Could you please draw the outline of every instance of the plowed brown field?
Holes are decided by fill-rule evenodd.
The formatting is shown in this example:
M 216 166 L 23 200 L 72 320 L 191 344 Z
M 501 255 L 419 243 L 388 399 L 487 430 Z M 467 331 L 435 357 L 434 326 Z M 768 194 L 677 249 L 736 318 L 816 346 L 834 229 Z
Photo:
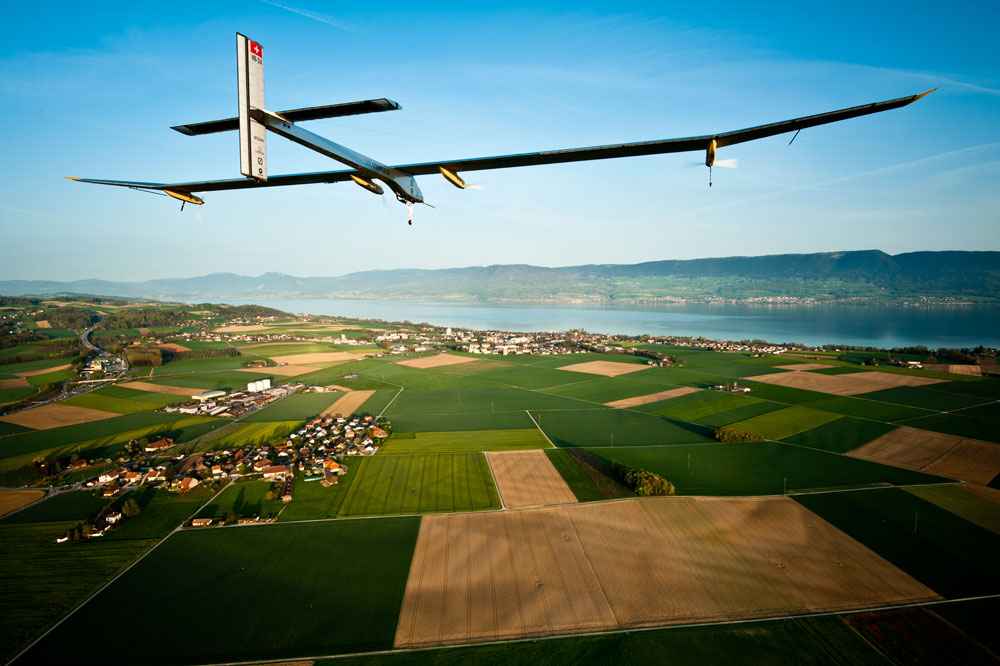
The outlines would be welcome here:
M 647 369 L 649 365 L 606 361 L 593 361 L 563 366 L 556 369 L 612 377 Z
M 0 379 L 0 388 L 21 388 L 30 386 L 30 385 L 26 378 L 22 377 L 11 379 Z
M 556 504 L 575 503 L 577 499 L 543 450 L 527 450 L 523 451 L 491 452 L 486 453 L 505 507 L 510 508 L 533 507 Z
M 174 395 L 190 396 L 199 395 L 205 391 L 201 389 L 182 387 L 178 387 L 139 381 L 135 381 L 122 384 L 122 386 L 133 389 Z
M 627 408 L 670 399 L 699 391 L 703 389 L 692 387 L 682 387 L 656 393 L 604 403 L 608 406 L 620 408 Z
M 924 368 L 928 370 L 956 374 L 975 376 L 982 376 L 982 367 L 977 365 L 924 364 Z
M 48 404 L 1 417 L 0 421 L 11 423 L 34 429 L 47 429 L 117 417 L 119 414 L 92 409 L 61 404 Z
M 0 516 L 4 515 L 19 508 L 37 500 L 45 496 L 45 492 L 40 490 L 0 490 Z
M 792 612 L 869 607 L 939 598 L 936 594 L 789 498 L 647 498 L 537 509 L 423 517 L 396 634 L 395 647 L 413 647 L 704 621 L 770 616 Z
M 479 359 L 448 354 L 435 354 L 435 355 L 412 359 L 397 361 L 397 365 L 420 369 L 425 369 L 479 361 Z
M 52 327 L 49 321 L 45 320 L 37 320 L 35 323 L 38 329 L 51 329 Z
M 241 371 L 260 374 L 272 374 L 282 376 L 295 376 L 317 371 L 315 367 L 291 365 L 283 365 L 281 366 L 273 366 L 258 368 L 240 368 L 236 370 Z
M 326 409 L 321 412 L 320 416 L 337 416 L 348 417 L 363 405 L 366 400 L 376 392 L 368 389 L 368 391 L 349 391 Z
M 982 441 L 902 426 L 848 453 L 849 456 L 983 484 L 989 483 L 1000 471 L 1000 446 Z
M 938 383 L 946 380 L 923 377 L 874 371 L 870 372 L 861 372 L 843 375 L 825 375 L 796 371 L 747 377 L 746 379 L 759 382 L 816 391 L 838 395 L 856 395 L 899 386 L 919 386 Z

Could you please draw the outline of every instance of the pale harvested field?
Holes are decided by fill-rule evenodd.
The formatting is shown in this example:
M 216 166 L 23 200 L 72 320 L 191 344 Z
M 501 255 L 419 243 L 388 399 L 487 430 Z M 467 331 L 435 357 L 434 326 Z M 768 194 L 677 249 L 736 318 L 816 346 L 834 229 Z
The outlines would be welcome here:
M 190 351 L 190 348 L 184 346 L 176 343 L 164 343 L 155 346 L 161 349 L 165 349 L 176 352 L 181 352 Z
M 283 365 L 281 366 L 272 366 L 256 368 L 239 368 L 235 370 L 240 371 L 261 374 L 271 374 L 288 377 L 292 377 L 316 371 L 315 367 L 291 365 Z
M 65 370 L 71 368 L 70 363 L 58 366 L 36 370 L 23 372 L 13 373 L 21 377 L 27 377 L 50 373 Z
M 647 395 L 613 401 L 605 404 L 609 406 L 620 408 L 627 408 L 678 397 L 699 391 L 703 389 L 692 387 L 682 387 Z
M 447 354 L 437 354 L 420 358 L 397 361 L 395 364 L 418 369 L 425 369 L 479 361 L 478 359 Z
M 880 372 L 876 371 L 855 373 L 843 375 L 825 375 L 795 371 L 747 377 L 746 379 L 759 382 L 809 390 L 838 395 L 856 395 L 899 386 L 919 386 L 943 382 L 944 380 L 908 375 Z
M 982 366 L 974 365 L 925 364 L 924 367 L 927 370 L 956 374 L 974 376 L 982 376 Z
M 52 329 L 51 323 L 46 320 L 38 320 L 35 322 L 38 329 Z
M 141 335 L 145 336 L 146 335 L 150 335 L 151 332 L 149 328 L 143 327 L 138 327 L 137 329 L 140 334 Z
M 235 333 L 252 332 L 268 330 L 271 327 L 263 325 L 236 325 L 232 326 L 226 326 L 214 329 L 214 332 L 219 333 Z
M 133 389 L 174 395 L 190 396 L 199 395 L 205 391 L 201 389 L 171 386 L 139 381 L 135 381 L 122 384 L 122 386 Z
M 1000 471 L 1000 446 L 978 440 L 902 426 L 848 453 L 849 456 L 982 484 L 988 484 Z
M 939 598 L 935 593 L 787 497 L 771 498 L 648 498 L 535 509 L 423 517 L 396 633 L 395 647 L 413 647 L 661 625 L 781 615 L 786 613 L 871 607 Z
M 822 369 L 826 369 L 832 367 L 836 367 L 827 364 L 813 363 L 797 363 L 793 364 L 776 366 L 773 367 L 780 369 L 794 371 L 806 371 Z
M 606 361 L 593 361 L 563 366 L 556 369 L 613 377 L 646 369 L 650 366 L 637 364 Z
M 346 326 L 329 324 L 323 324 L 315 322 L 291 322 L 287 323 L 263 325 L 242 325 L 226 326 L 214 329 L 214 332 L 221 333 L 237 333 L 267 331 L 277 329 L 309 329 L 317 331 L 338 331 L 350 328 Z M 356 328 L 365 328 L 363 327 L 353 327 Z
M 578 502 L 575 496 L 543 450 L 526 450 L 524 451 L 488 452 L 486 454 L 493 472 L 505 508 L 519 508 L 571 503 Z
M 0 417 L 0 421 L 11 423 L 34 429 L 47 429 L 117 417 L 119 414 L 92 409 L 55 403 L 44 405 L 5 416 Z
M 0 388 L 21 388 L 31 386 L 25 377 L 18 377 L 11 379 L 0 379 Z
M 996 504 L 1000 504 L 1000 490 L 984 486 L 969 484 L 962 484 L 957 487 L 959 487 L 966 491 Z
M 21 507 L 31 503 L 45 496 L 44 491 L 38 490 L 0 490 L 0 515 L 4 515 Z
M 365 401 L 376 392 L 372 390 L 366 391 L 349 391 L 326 409 L 321 412 L 320 416 L 337 416 L 348 417 L 363 405 Z
M 969 439 L 963 439 L 957 446 L 946 453 L 932 463 L 924 467 L 922 471 L 947 477 L 959 479 L 985 485 L 990 483 L 1000 472 L 1000 446 L 991 443 Z
M 366 355 L 358 354 L 354 354 L 347 352 L 321 352 L 319 353 L 312 353 L 281 356 L 272 356 L 268 358 L 280 364 L 283 363 L 291 365 L 300 365 L 315 364 L 357 359 Z

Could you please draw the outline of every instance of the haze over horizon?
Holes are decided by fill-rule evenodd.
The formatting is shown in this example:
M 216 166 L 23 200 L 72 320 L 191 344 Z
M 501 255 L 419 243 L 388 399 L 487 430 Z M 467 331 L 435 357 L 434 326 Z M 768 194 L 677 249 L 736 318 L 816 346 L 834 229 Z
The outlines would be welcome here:
M 1000 201 L 1000 54 L 989 46 L 1000 9 L 994 2 L 945 13 L 937 6 L 839 5 L 836 12 L 722 3 L 674 7 L 636 4 L 626 14 L 610 3 L 583 8 L 561 3 L 501 10 L 442 7 L 416 13 L 408 4 L 379 3 L 379 11 L 296 0 L 178 5 L 168 16 L 154 7 L 66 5 L 57 12 L 26 6 L 9 7 L 0 60 L 6 152 L 15 158 L 0 186 L 1 279 L 136 281 L 216 273 L 336 276 L 378 268 L 435 268 L 513 264 L 561 266 L 878 248 L 890 254 L 924 250 L 1000 250 L 996 224 Z M 471 173 L 465 178 L 487 189 L 461 192 L 435 176 L 418 179 L 432 208 L 420 206 L 409 228 L 404 207 L 347 184 L 208 194 L 205 205 L 178 212 L 177 202 L 130 191 L 68 182 L 62 176 L 173 182 L 238 176 L 235 133 L 186 138 L 168 127 L 235 115 L 235 31 L 259 41 L 265 48 L 267 106 L 275 110 L 387 96 L 401 103 L 401 111 L 305 123 L 306 128 L 390 164 L 658 139 L 723 131 L 922 92 L 938 85 L 939 91 L 906 108 L 804 131 L 788 146 L 789 135 L 723 149 L 720 159 L 740 158 L 739 170 L 716 169 L 712 189 L 697 153 Z M 268 141 L 272 174 L 337 169 L 339 165 L 272 135 Z

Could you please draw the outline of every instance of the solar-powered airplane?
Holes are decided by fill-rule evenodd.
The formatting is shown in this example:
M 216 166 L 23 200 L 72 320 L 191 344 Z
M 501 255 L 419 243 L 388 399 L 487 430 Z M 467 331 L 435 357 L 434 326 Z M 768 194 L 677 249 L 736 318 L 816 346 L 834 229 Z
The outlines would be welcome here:
M 411 225 L 414 204 L 426 204 L 415 177 L 438 173 L 459 189 L 468 187 L 459 173 L 463 172 L 703 150 L 711 187 L 711 169 L 717 163 L 716 155 L 719 148 L 794 131 L 798 134 L 802 129 L 903 107 L 933 92 L 936 88 L 923 93 L 734 131 L 702 136 L 467 159 L 389 166 L 302 128 L 295 122 L 396 110 L 400 109 L 400 104 L 384 98 L 275 112 L 266 110 L 264 103 L 263 51 L 260 44 L 237 32 L 238 82 L 238 117 L 176 126 L 171 128 L 190 136 L 237 130 L 239 135 L 240 171 L 244 178 L 174 184 L 70 178 L 77 181 L 161 192 L 185 203 L 202 205 L 205 200 L 194 193 L 266 187 L 351 181 L 380 196 L 385 192 L 376 180 L 386 185 L 407 208 Z M 270 131 L 347 165 L 343 170 L 268 176 L 265 131 Z

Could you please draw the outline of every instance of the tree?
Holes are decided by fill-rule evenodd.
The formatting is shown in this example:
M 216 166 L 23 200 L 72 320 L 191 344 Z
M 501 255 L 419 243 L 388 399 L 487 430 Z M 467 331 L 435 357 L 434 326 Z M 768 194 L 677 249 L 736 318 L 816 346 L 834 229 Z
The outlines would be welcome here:
M 226 517 L 225 521 L 227 524 L 236 523 L 238 519 L 236 512 L 234 510 L 230 510 Z
M 122 514 L 127 518 L 131 518 L 137 516 L 141 510 L 138 504 L 134 498 L 129 498 L 124 504 L 122 508 Z
M 267 501 L 271 501 L 274 499 L 274 495 L 273 491 L 269 490 L 265 493 L 264 499 Z

